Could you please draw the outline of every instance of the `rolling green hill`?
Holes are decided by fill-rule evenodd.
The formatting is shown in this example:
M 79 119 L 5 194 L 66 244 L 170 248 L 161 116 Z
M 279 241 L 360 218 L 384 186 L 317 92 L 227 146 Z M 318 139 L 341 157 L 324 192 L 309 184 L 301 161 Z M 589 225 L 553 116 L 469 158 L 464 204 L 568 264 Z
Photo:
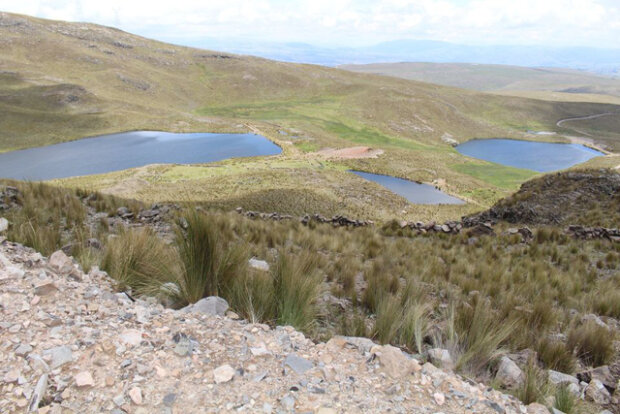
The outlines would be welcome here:
M 0 151 L 43 145 L 123 130 L 152 129 L 173 131 L 242 132 L 250 130 L 261 133 L 283 147 L 283 155 L 260 160 L 232 160 L 216 164 L 224 174 L 214 174 L 211 166 L 155 167 L 61 181 L 63 185 L 92 187 L 103 191 L 155 201 L 192 197 L 226 206 L 243 202 L 259 210 L 289 205 L 292 209 L 319 212 L 339 211 L 377 217 L 443 218 L 456 216 L 487 206 L 516 189 L 532 172 L 516 170 L 462 156 L 442 140 L 447 134 L 462 142 L 473 138 L 502 137 L 542 139 L 526 131 L 543 130 L 568 133 L 572 130 L 556 126 L 558 120 L 619 111 L 619 106 L 594 103 L 552 102 L 494 95 L 401 79 L 357 73 L 325 67 L 287 63 L 169 45 L 98 25 L 59 22 L 3 13 L 0 17 Z M 437 184 L 450 193 L 466 198 L 471 203 L 462 207 L 411 206 L 402 199 L 345 172 L 349 167 Z M 385 151 L 379 158 L 325 160 L 314 151 L 324 148 L 343 148 L 362 145 Z M 594 121 L 586 127 L 593 139 L 612 149 L 620 149 L 620 142 L 614 134 L 616 118 L 609 116 L 602 125 Z M 306 194 L 301 205 L 282 199 L 293 196 L 300 189 Z M 559 134 L 553 140 L 568 141 Z
M 560 97 L 574 95 L 575 101 L 593 94 L 602 100 L 607 99 L 609 103 L 620 103 L 620 79 L 596 75 L 591 73 L 575 70 L 555 68 L 535 68 L 501 65 L 491 65 L 460 63 L 439 63 L 403 62 L 401 63 L 381 63 L 361 65 L 342 65 L 341 68 L 357 72 L 378 74 L 480 91 L 495 92 L 506 94 L 529 91 L 534 92 L 557 92 Z

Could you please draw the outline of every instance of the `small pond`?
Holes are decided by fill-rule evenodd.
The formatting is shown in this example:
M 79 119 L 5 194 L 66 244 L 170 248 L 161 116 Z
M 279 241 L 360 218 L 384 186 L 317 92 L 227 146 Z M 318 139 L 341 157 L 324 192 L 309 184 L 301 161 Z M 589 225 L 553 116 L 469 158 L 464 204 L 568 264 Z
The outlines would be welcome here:
M 419 183 L 395 177 L 351 170 L 351 172 L 367 180 L 375 182 L 397 194 L 405 198 L 412 203 L 417 204 L 464 204 L 464 201 L 444 193 L 433 186 L 428 184 Z
M 600 152 L 579 144 L 570 144 L 526 141 L 507 139 L 480 139 L 466 142 L 457 146 L 456 150 L 461 154 L 499 164 L 541 172 L 549 172 L 564 169 L 604 154 Z
M 252 134 L 175 133 L 144 131 L 134 131 L 83 139 L 59 144 L 4 153 L 0 153 L 0 178 L 7 178 L 35 181 L 104 173 L 153 164 L 163 163 L 184 164 L 207 163 L 235 157 L 278 155 L 282 149 L 263 136 Z

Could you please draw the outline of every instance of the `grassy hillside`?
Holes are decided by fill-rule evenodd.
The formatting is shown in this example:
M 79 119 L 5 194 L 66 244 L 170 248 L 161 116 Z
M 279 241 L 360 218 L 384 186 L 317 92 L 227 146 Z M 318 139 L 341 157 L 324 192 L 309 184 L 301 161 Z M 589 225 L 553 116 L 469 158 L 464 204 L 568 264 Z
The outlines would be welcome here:
M 327 211 L 364 212 L 374 218 L 401 216 L 408 218 L 430 218 L 456 216 L 487 206 L 509 193 L 534 174 L 464 157 L 440 139 L 447 133 L 461 141 L 475 138 L 498 137 L 542 139 L 525 133 L 529 130 L 560 130 L 555 123 L 561 119 L 617 111 L 618 106 L 589 103 L 560 103 L 492 95 L 393 78 L 362 74 L 318 66 L 293 64 L 169 45 L 135 36 L 115 29 L 88 24 L 65 23 L 0 13 L 0 125 L 0 151 L 59 142 L 105 133 L 136 129 L 156 129 L 172 131 L 237 132 L 252 130 L 266 136 L 283 147 L 283 155 L 242 165 L 236 160 L 217 164 L 226 174 L 211 174 L 208 166 L 172 167 L 173 172 L 164 175 L 159 168 L 146 168 L 61 182 L 149 200 L 175 199 L 200 196 L 202 200 L 228 206 L 238 202 L 253 206 L 287 206 L 296 211 L 294 189 L 305 192 L 309 208 L 328 206 Z M 440 184 L 445 191 L 472 201 L 462 208 L 409 206 L 403 199 L 355 177 L 343 173 L 348 167 Z M 375 159 L 321 161 L 315 151 L 325 147 L 342 148 L 359 145 L 382 149 L 384 154 Z M 596 122 L 589 130 L 596 137 L 615 125 L 599 129 Z M 608 146 L 616 148 L 617 143 L 610 139 Z M 561 135 L 554 140 L 566 141 Z
M 156 296 L 165 303 L 180 306 L 204 296 L 217 294 L 227 299 L 234 311 L 251 321 L 294 326 L 313 338 L 324 340 L 336 334 L 365 336 L 421 354 L 433 347 L 448 348 L 459 372 L 490 384 L 499 356 L 524 350 L 538 366 L 573 374 L 592 366 L 618 364 L 617 321 L 620 316 L 620 244 L 605 239 L 577 240 L 564 233 L 563 228 L 532 225 L 532 237 L 522 237 L 501 224 L 495 227 L 496 235 L 420 233 L 395 223 L 359 228 L 338 228 L 313 222 L 303 226 L 299 220 L 252 220 L 235 213 L 216 212 L 196 213 L 195 204 L 177 203 L 172 209 L 162 205 L 149 220 L 139 219 L 148 207 L 141 203 L 38 184 L 0 181 L 0 205 L 10 224 L 7 237 L 49 254 L 63 246 L 86 268 L 100 264 L 114 279 L 119 290 L 131 289 L 133 296 Z M 511 391 L 528 403 L 554 393 L 542 377 L 535 390 L 516 389 Z M 589 204 L 593 209 L 603 211 L 618 201 L 602 187 Z M 268 272 L 248 268 L 247 261 L 252 256 L 265 260 L 272 266 Z M 572 185 L 560 185 L 555 196 L 572 197 Z M 578 413 L 600 412 L 580 401 Z M 590 314 L 597 314 L 610 328 L 599 327 Z M 604 174 L 612 182 L 619 183 L 620 175 L 609 171 Z M 117 212 L 121 205 L 129 214 L 122 218 Z M 536 192 L 540 179 L 527 184 Z M 157 230 L 170 244 L 154 235 Z M 589 176 L 596 183 L 597 174 Z
M 495 92 L 506 94 L 529 91 L 548 92 L 556 92 L 562 95 L 554 95 L 559 98 L 573 96 L 575 100 L 584 96 L 591 95 L 590 99 L 598 98 L 609 103 L 620 103 L 620 79 L 596 75 L 591 73 L 575 70 L 555 68 L 534 68 L 514 66 L 459 63 L 439 63 L 403 62 L 401 63 L 381 63 L 362 65 L 342 65 L 341 68 L 357 72 L 378 74 L 480 91 Z

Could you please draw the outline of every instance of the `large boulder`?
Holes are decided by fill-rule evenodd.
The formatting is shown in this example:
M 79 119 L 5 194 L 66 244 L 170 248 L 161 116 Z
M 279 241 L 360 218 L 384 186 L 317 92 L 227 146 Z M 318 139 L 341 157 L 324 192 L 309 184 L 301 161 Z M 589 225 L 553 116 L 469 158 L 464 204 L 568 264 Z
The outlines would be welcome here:
M 378 357 L 381 366 L 381 370 L 386 374 L 395 379 L 404 378 L 412 374 L 421 370 L 419 363 L 415 360 L 407 357 L 400 349 L 389 345 L 375 348 L 375 353 Z
M 600 366 L 596 368 L 578 373 L 577 378 L 581 381 L 589 383 L 594 379 L 600 381 L 607 389 L 610 393 L 614 393 L 616 391 L 617 385 L 616 379 L 610 370 L 609 366 L 605 365 L 606 366 Z
M 548 378 L 551 383 L 556 386 L 561 385 L 565 385 L 572 384 L 579 385 L 579 381 L 576 377 L 556 371 L 552 370 L 548 370 Z
M 181 309 L 182 312 L 187 313 L 198 313 L 213 316 L 225 316 L 226 312 L 229 307 L 227 301 L 219 297 L 214 296 L 210 296 L 202 299 L 196 302 Z
M 454 370 L 455 366 L 454 362 L 452 359 L 449 351 L 445 349 L 437 348 L 428 350 L 428 356 L 431 363 L 436 366 L 448 370 Z
M 585 395 L 587 399 L 597 404 L 601 405 L 605 405 L 611 403 L 611 396 L 610 394 L 602 382 L 594 378 L 585 389 Z
M 522 371 L 518 366 L 518 365 L 505 356 L 501 358 L 496 375 L 496 379 L 501 386 L 508 389 L 512 389 L 516 388 L 523 383 L 524 379 L 524 375 Z

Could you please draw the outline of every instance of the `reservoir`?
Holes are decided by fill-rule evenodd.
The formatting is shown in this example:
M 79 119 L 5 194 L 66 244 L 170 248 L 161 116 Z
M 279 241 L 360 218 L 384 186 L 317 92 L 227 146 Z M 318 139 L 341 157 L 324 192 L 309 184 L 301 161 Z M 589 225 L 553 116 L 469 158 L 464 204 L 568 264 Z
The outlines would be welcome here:
M 385 175 L 374 174 L 370 173 L 352 170 L 351 172 L 367 180 L 372 181 L 407 199 L 410 202 L 416 204 L 464 204 L 464 201 L 444 193 L 433 186 L 428 184 L 420 183 Z
M 193 164 L 213 162 L 236 157 L 262 156 L 275 155 L 281 152 L 280 148 L 263 136 L 252 134 L 177 133 L 146 131 L 134 131 L 82 139 L 70 142 L 4 153 L 0 153 L 0 178 L 37 181 L 104 173 L 153 164 Z
M 461 154 L 499 164 L 541 172 L 547 172 L 565 169 L 595 157 L 605 155 L 600 152 L 579 144 L 570 144 L 526 141 L 507 139 L 475 139 L 456 146 L 456 150 Z

